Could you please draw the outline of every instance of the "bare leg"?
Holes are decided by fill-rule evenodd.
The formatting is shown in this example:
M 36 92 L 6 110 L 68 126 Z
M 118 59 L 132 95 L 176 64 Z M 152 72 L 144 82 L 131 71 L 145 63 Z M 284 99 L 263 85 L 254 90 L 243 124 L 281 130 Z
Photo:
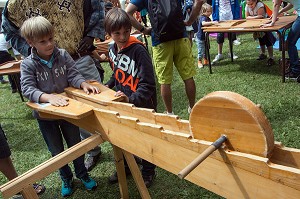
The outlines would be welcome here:
M 195 103 L 196 88 L 195 83 L 193 78 L 189 78 L 191 79 L 184 80 L 186 93 L 187 97 L 188 97 L 190 109 L 191 107 L 192 109 Z
M 168 113 L 172 113 L 172 97 L 171 84 L 161 84 L 161 95 L 163 100 Z
M 10 157 L 2 159 L 0 159 L 0 171 L 9 179 L 7 180 L 11 180 L 17 177 L 18 175 L 15 169 Z
M 218 54 L 222 54 L 222 51 L 223 43 L 219 43 L 221 44 L 218 44 Z
M 261 54 L 265 54 L 265 45 L 261 46 L 260 45 L 261 50 Z
M 269 56 L 269 58 L 272 58 L 273 60 L 273 46 L 271 46 L 267 47 L 267 48 Z

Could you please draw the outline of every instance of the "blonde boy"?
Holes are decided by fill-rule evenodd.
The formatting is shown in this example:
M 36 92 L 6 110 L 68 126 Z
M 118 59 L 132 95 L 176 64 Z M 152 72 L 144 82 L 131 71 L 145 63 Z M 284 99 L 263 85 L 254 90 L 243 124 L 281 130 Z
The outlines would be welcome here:
M 42 16 L 28 18 L 23 24 L 21 28 L 21 34 L 32 48 L 31 55 L 24 59 L 21 65 L 21 88 L 24 96 L 33 102 L 42 103 L 49 103 L 55 106 L 68 106 L 68 100 L 52 93 L 62 93 L 66 87 L 70 86 L 83 89 L 88 95 L 90 91 L 95 94 L 99 92 L 98 88 L 88 84 L 76 68 L 74 61 L 66 50 L 55 47 L 54 40 L 54 29 L 50 22 Z M 35 111 L 33 116 L 37 119 L 40 130 L 52 156 L 59 154 L 64 150 L 63 139 L 64 138 L 69 148 L 81 141 L 78 127 L 64 120 L 45 120 L 40 118 Z M 87 170 L 84 164 L 84 155 L 73 161 L 76 177 L 80 179 L 88 190 L 97 188 L 97 183 L 88 175 Z M 61 193 L 63 197 L 70 196 L 73 192 L 72 186 L 73 176 L 70 166 L 66 165 L 59 169 L 62 184 Z

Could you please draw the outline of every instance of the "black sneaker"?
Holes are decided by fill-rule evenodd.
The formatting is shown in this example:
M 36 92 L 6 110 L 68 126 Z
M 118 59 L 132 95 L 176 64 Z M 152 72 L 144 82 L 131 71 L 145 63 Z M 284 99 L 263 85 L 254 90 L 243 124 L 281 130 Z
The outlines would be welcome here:
M 267 60 L 267 66 L 271 66 L 275 64 L 275 63 L 274 59 L 270 58 Z
M 151 185 L 152 185 L 154 180 L 156 176 L 156 174 L 152 174 L 154 175 L 148 175 L 142 176 L 145 184 L 148 189 Z
M 258 58 L 256 59 L 259 60 L 263 60 L 267 58 L 268 57 L 264 54 L 260 54 Z
M 297 74 L 291 71 L 289 72 L 286 74 L 285 73 L 285 77 L 286 79 L 298 81 L 299 80 L 300 82 L 299 78 L 300 80 L 300 74 Z
M 118 182 L 118 176 L 116 170 L 108 179 L 108 180 L 110 184 L 114 184 Z M 126 176 L 130 176 L 131 174 L 130 170 L 126 168 L 125 167 L 125 172 Z
M 2 79 L 1 82 L 1 84 L 5 84 L 9 83 L 9 81 Z

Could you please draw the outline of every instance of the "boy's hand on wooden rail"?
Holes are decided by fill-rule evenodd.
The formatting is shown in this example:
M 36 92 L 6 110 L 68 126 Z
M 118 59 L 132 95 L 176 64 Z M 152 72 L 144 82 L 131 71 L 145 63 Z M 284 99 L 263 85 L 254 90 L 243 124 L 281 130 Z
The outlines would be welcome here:
M 128 104 L 129 100 L 129 99 L 122 91 L 118 91 L 115 93 L 115 97 L 121 97 L 119 96 L 123 97 L 124 101 L 122 102 L 127 102 Z
M 91 85 L 86 82 L 82 82 L 81 87 L 84 91 L 86 94 L 90 94 L 90 92 L 91 90 L 91 93 L 96 94 L 100 93 L 100 92 L 99 88 Z
M 65 98 L 61 97 L 63 96 L 59 96 L 51 94 L 50 94 L 48 98 L 48 101 L 51 105 L 59 107 L 60 106 L 66 106 L 70 103 L 68 103 L 69 99 Z

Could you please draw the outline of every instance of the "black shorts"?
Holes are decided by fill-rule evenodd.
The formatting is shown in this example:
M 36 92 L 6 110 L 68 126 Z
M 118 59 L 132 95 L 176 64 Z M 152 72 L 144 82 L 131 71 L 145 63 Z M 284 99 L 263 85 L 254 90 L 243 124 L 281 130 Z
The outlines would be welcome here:
M 224 42 L 224 33 L 217 33 L 217 43 L 219 44 L 223 44 Z M 237 38 L 236 33 L 231 33 L 232 35 L 232 41 L 236 40 Z
M 265 32 L 265 35 L 261 38 L 259 38 L 260 47 L 261 46 L 262 46 L 266 45 L 267 47 L 272 46 L 273 46 L 276 41 L 276 39 L 272 33 L 273 32 Z
M 0 124 L 0 159 L 2 159 L 10 157 L 11 153 L 11 151 L 7 142 L 7 139 L 1 126 Z

